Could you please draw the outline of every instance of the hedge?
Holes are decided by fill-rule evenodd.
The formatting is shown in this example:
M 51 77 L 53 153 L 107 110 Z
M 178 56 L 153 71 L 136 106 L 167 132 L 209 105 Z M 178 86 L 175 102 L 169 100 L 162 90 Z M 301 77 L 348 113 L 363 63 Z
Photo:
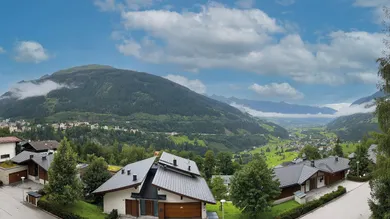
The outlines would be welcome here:
M 319 199 L 308 202 L 307 203 L 294 208 L 282 213 L 278 216 L 277 215 L 276 219 L 295 219 L 317 208 L 346 193 L 346 189 L 344 187 L 340 186 L 339 186 L 337 190 L 330 193 L 326 194 L 319 198 Z
M 358 182 L 364 182 L 368 181 L 372 178 L 371 175 L 372 174 L 368 174 L 365 176 L 361 176 L 363 177 L 356 176 L 349 174 L 348 173 L 347 178 L 348 180 Z
M 81 217 L 70 212 L 65 211 L 61 209 L 58 205 L 53 204 L 46 200 L 45 197 L 43 197 L 38 201 L 37 205 L 44 210 L 45 210 L 63 219 L 86 219 L 88 218 Z
M 106 219 L 118 219 L 119 216 L 118 213 L 117 209 L 113 209 L 110 213 L 110 214 L 106 216 Z

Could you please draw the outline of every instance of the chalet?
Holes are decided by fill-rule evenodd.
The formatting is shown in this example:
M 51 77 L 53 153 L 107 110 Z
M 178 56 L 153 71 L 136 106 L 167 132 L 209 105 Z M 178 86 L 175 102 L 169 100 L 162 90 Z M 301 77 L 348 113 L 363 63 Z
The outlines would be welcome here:
M 3 162 L 12 158 L 16 155 L 16 144 L 22 141 L 19 138 L 15 137 L 1 137 L 0 140 L 0 162 Z
M 16 153 L 16 147 L 17 143 L 21 141 L 21 140 L 15 137 L 1 137 L 0 140 L 0 181 L 4 184 L 8 184 L 18 182 L 22 180 L 21 176 L 22 177 L 26 177 L 27 175 L 27 167 L 23 166 L 15 165 L 16 164 L 5 162 L 7 161 L 14 157 Z
M 23 151 L 27 151 L 39 153 L 44 152 L 52 151 L 57 150 L 57 149 L 59 146 L 59 142 L 58 142 L 54 140 L 50 140 L 46 141 L 31 141 L 25 142 L 21 144 L 23 149 Z
M 216 202 L 205 180 L 201 177 L 197 166 L 194 161 L 186 159 L 164 152 L 156 164 L 155 157 L 129 164 L 124 167 L 112 177 L 92 193 L 104 195 L 104 212 L 108 213 L 117 208 L 119 215 L 126 215 L 137 218 L 144 216 L 148 216 L 161 219 L 168 218 L 207 218 L 206 209 L 206 203 L 215 204 Z
M 15 163 L 22 166 L 23 165 L 27 167 L 26 174 L 26 178 L 33 181 L 41 184 L 45 184 L 48 183 L 48 172 L 50 165 L 52 162 L 54 158 L 54 154 L 52 153 L 39 153 L 27 151 L 23 151 L 13 158 L 11 160 Z
M 280 183 L 281 193 L 278 199 L 283 199 L 293 197 L 295 191 L 301 191 L 306 193 L 312 190 L 326 186 L 330 185 L 338 181 L 345 179 L 346 173 L 349 168 L 349 159 L 331 156 L 330 157 L 318 160 L 306 161 L 301 162 L 296 164 L 283 167 L 276 168 L 274 169 L 275 175 L 275 179 L 278 179 Z

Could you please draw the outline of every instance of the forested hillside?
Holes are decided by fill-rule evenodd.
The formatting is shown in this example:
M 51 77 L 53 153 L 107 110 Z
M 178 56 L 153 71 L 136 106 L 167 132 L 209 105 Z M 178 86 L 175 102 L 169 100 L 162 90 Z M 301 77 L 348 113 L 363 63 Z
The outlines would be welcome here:
M 287 131 L 278 125 L 257 120 L 226 104 L 196 93 L 180 85 L 161 77 L 149 74 L 127 70 L 117 69 L 108 66 L 90 65 L 63 70 L 43 77 L 37 80 L 29 82 L 38 86 L 43 83 L 49 81 L 55 82 L 61 88 L 53 90 L 44 96 L 27 97 L 22 99 L 16 95 L 17 91 L 4 93 L 0 101 L 0 117 L 7 118 L 15 118 L 34 119 L 37 123 L 46 122 L 57 122 L 74 120 L 96 122 L 108 124 L 126 126 L 151 131 L 168 132 L 172 131 L 188 133 L 202 133 L 223 134 L 228 133 L 269 134 L 283 138 L 288 136 Z M 22 82 L 18 86 L 24 86 L 27 82 Z

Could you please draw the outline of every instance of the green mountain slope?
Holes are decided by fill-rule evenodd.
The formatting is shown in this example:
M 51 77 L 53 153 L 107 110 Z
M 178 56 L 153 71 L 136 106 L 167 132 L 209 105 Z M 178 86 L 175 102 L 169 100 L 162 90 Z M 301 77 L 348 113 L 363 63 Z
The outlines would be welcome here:
M 369 134 L 369 132 L 379 132 L 379 128 L 378 124 L 377 119 L 374 114 L 370 113 L 359 113 L 351 115 L 340 117 L 334 120 L 327 125 L 327 129 L 335 133 L 342 139 L 348 141 L 356 141 L 361 140 L 363 136 Z
M 7 92 L 0 99 L 0 117 L 7 118 L 20 118 L 42 120 L 50 122 L 72 120 L 78 120 L 103 123 L 138 128 L 149 131 L 167 132 L 171 131 L 191 133 L 208 133 L 213 134 L 240 133 L 244 132 L 252 134 L 268 134 L 284 138 L 288 136 L 287 131 L 281 127 L 264 121 L 259 121 L 226 104 L 196 93 L 180 85 L 155 75 L 127 70 L 116 69 L 109 66 L 93 65 L 87 65 L 59 71 L 54 74 L 29 82 L 38 85 L 48 81 L 52 81 L 64 87 L 50 92 L 44 96 L 36 96 L 18 100 L 13 93 Z M 18 86 L 24 86 L 23 82 Z

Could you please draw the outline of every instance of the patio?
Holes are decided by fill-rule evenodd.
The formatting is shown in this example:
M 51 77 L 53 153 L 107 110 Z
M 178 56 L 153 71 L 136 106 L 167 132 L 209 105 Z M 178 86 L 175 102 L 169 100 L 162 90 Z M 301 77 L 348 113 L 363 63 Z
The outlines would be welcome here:
M 343 180 L 343 181 L 338 182 L 329 186 L 324 187 L 317 189 L 315 189 L 306 193 L 307 195 L 307 201 L 311 201 L 315 199 L 319 199 L 322 196 L 333 191 L 337 190 L 338 186 L 342 186 L 346 188 L 347 192 L 351 191 L 355 189 L 361 185 L 365 183 L 361 182 L 355 182 L 347 180 Z

